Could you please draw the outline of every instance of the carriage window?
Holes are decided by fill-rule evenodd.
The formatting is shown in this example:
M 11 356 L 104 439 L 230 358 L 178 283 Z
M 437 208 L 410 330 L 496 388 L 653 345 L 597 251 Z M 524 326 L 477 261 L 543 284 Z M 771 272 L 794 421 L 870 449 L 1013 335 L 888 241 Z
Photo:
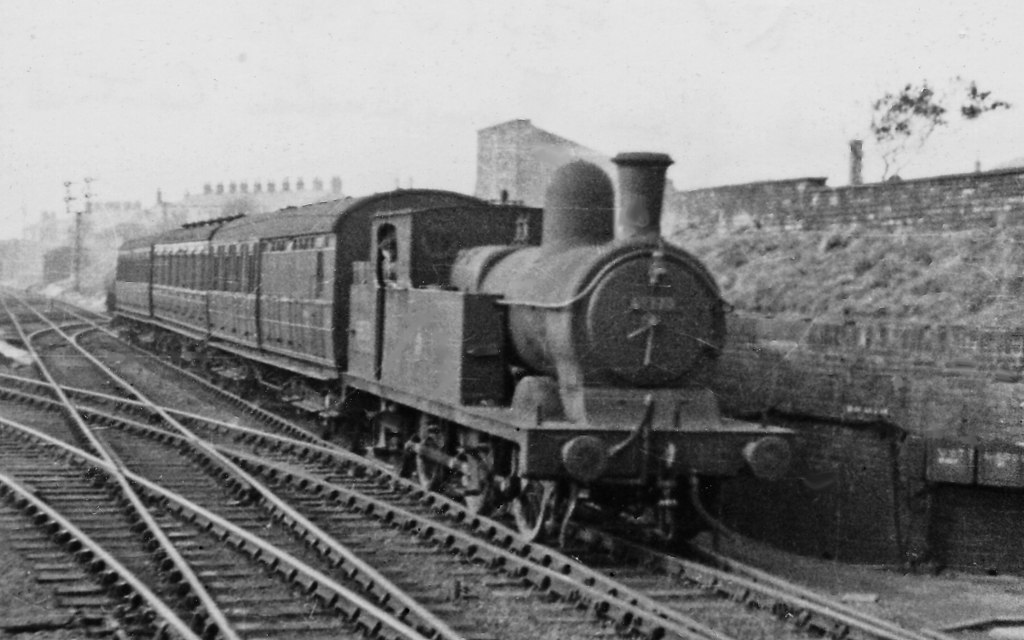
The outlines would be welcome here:
M 398 244 L 396 231 L 393 225 L 383 225 L 378 229 L 377 238 L 377 276 L 378 284 L 383 285 L 397 281 Z
M 314 297 L 318 298 L 323 295 L 324 285 L 324 257 L 322 251 L 318 251 L 316 255 L 316 267 L 314 279 Z
M 239 291 L 244 292 L 248 292 L 248 281 L 251 276 L 249 270 L 248 249 L 248 245 L 241 245 L 240 250 L 240 262 L 239 285 Z
M 228 249 L 227 265 L 228 263 L 226 290 L 233 292 L 238 291 L 239 262 L 237 254 L 237 248 L 231 245 Z
M 253 244 L 252 251 L 249 253 L 247 270 L 248 274 L 247 287 L 247 291 L 251 293 L 256 291 L 257 278 L 256 265 L 257 246 Z
M 226 290 L 225 286 L 226 278 L 226 268 L 224 257 L 224 246 L 217 247 L 216 255 L 214 260 L 215 276 L 214 289 L 221 291 Z

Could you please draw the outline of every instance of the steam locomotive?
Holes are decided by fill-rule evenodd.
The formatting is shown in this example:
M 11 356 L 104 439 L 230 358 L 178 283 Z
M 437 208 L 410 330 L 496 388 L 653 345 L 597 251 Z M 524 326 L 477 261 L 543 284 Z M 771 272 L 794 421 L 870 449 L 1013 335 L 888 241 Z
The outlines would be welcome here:
M 613 159 L 619 169 L 619 200 L 606 172 L 580 160 L 561 167 L 551 179 L 543 210 L 434 190 L 402 190 L 196 224 L 122 245 L 115 280 L 115 313 L 130 335 L 153 340 L 158 348 L 241 387 L 252 386 L 321 417 L 329 435 L 386 460 L 427 487 L 457 494 L 475 512 L 510 511 L 523 535 L 533 538 L 563 530 L 579 503 L 645 518 L 666 538 L 687 536 L 702 528 L 701 495 L 721 479 L 742 472 L 773 480 L 786 472 L 791 454 L 784 430 L 723 418 L 707 384 L 725 340 L 725 308 L 713 277 L 695 257 L 660 237 L 660 217 L 668 155 L 626 152 Z

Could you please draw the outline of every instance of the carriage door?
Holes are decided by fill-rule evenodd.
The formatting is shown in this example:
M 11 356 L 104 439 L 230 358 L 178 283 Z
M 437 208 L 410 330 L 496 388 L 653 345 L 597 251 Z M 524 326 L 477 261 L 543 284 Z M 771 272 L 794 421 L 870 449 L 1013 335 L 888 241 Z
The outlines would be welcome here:
M 397 278 L 396 265 L 398 254 L 398 247 L 396 230 L 394 226 L 389 224 L 385 224 L 378 227 L 375 271 L 376 275 L 376 317 L 374 374 L 377 379 L 381 379 L 386 312 L 386 291 L 389 286 L 394 286 Z

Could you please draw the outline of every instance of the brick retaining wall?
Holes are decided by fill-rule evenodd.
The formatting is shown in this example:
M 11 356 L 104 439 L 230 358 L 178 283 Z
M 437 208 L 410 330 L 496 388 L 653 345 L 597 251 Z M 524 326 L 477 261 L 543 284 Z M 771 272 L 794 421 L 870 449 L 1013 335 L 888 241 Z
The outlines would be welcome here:
M 767 410 L 847 422 L 883 420 L 914 434 L 933 438 L 970 437 L 985 440 L 1021 440 L 1024 394 L 1021 373 L 1024 368 L 1024 329 L 931 325 L 892 321 L 839 324 L 805 321 L 785 321 L 733 315 L 729 322 L 729 343 L 719 366 L 716 389 L 727 411 L 742 414 Z
M 1013 541 L 1017 514 L 1024 515 L 1024 465 L 1024 457 L 1022 420 L 1024 416 L 1024 329 L 956 326 L 887 321 L 838 324 L 732 315 L 729 319 L 729 339 L 714 385 L 725 412 L 750 418 L 760 415 L 797 430 L 794 477 L 774 484 L 743 477 L 727 483 L 723 493 L 726 522 L 745 533 L 793 551 L 851 562 L 915 563 L 925 561 L 963 568 L 1024 572 L 1024 552 Z M 1009 451 L 1011 465 L 993 476 L 1012 490 L 992 488 L 990 461 Z M 935 453 L 945 442 L 955 454 L 943 467 Z
M 959 174 L 895 182 L 836 187 L 827 187 L 824 178 L 807 178 L 726 186 L 678 192 L 671 197 L 666 214 L 673 218 L 675 228 L 698 228 L 728 230 L 738 226 L 791 230 L 816 230 L 859 223 L 875 228 L 912 227 L 933 230 L 953 230 L 1024 224 L 1024 168 L 980 173 Z

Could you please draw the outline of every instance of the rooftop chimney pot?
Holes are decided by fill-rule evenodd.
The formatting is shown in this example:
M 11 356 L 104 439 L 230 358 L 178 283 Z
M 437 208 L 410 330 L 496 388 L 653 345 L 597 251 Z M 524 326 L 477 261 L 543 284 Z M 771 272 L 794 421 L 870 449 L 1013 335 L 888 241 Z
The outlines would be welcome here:
M 850 149 L 850 185 L 859 185 L 863 184 L 863 141 L 858 139 L 849 141 Z

